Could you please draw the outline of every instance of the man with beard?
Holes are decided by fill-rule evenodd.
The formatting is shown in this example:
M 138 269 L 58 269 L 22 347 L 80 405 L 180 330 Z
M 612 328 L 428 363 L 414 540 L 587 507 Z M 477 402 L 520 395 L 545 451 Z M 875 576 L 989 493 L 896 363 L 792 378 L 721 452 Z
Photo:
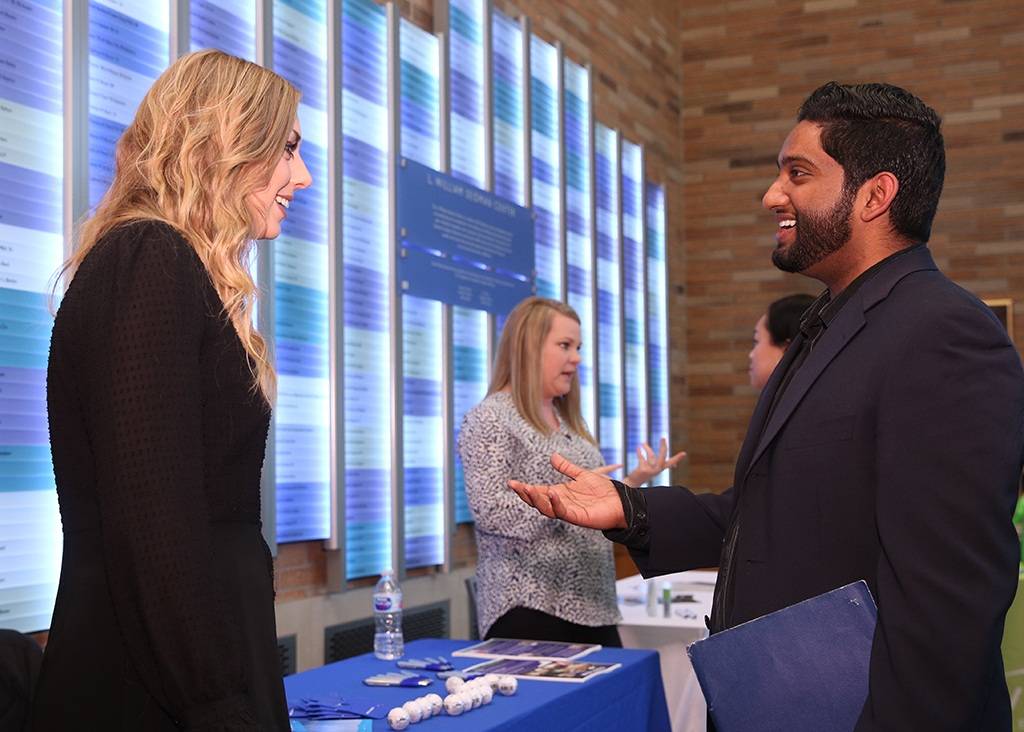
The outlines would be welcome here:
M 1020 358 L 990 310 L 939 272 L 926 245 L 944 180 L 944 146 L 937 114 L 909 92 L 884 84 L 844 85 L 830 83 L 810 94 L 778 157 L 779 173 L 762 200 L 777 220 L 775 266 L 817 279 L 828 287 L 804 315 L 800 331 L 762 392 L 737 461 L 733 487 L 718 496 L 672 487 L 633 490 L 553 456 L 552 464 L 571 479 L 560 485 L 509 484 L 522 498 L 546 515 L 594 528 L 627 546 L 645 577 L 720 563 L 710 627 L 713 633 L 864 578 L 880 608 L 870 661 L 869 693 L 855 730 L 1010 730 L 1010 706 L 999 652 L 1004 618 L 1015 591 L 1019 548 L 1011 520 L 1024 449 L 1024 379 Z

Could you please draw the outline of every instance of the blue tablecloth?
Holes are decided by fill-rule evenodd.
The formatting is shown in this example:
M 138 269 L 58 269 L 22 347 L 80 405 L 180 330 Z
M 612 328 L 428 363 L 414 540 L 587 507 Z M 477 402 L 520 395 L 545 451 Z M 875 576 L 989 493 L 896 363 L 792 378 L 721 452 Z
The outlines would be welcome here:
M 484 730 L 532 731 L 567 730 L 619 732 L 624 729 L 657 732 L 670 729 L 670 725 L 657 652 L 646 650 L 605 648 L 587 656 L 587 660 L 621 663 L 620 668 L 579 683 L 551 681 L 521 680 L 516 695 L 508 697 L 496 695 L 492 703 L 457 717 L 443 714 L 410 727 L 425 732 Z M 445 696 L 444 682 L 439 680 L 421 689 L 368 687 L 362 683 L 362 678 L 398 669 L 393 662 L 378 660 L 370 653 L 284 678 L 288 698 L 334 693 L 384 702 L 390 708 L 431 692 Z M 452 652 L 473 642 L 436 639 L 424 639 L 407 643 L 404 654 L 408 658 L 445 656 L 459 669 L 484 660 L 452 656 Z M 389 730 L 386 720 L 374 720 L 373 730 Z

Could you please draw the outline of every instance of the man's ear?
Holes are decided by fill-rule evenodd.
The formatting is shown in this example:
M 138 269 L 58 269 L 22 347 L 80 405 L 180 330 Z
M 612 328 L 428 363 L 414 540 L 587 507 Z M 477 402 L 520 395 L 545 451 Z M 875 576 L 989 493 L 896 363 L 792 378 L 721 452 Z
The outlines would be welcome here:
M 869 222 L 887 213 L 899 189 L 899 181 L 893 173 L 882 171 L 868 180 L 862 185 L 860 193 L 864 203 L 860 213 L 861 219 L 865 222 Z

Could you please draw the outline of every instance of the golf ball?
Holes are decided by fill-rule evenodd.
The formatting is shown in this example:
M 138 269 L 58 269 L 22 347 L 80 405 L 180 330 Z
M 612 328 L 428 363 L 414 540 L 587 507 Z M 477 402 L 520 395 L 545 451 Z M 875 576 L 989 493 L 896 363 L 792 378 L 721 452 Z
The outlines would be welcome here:
M 518 685 L 517 679 L 514 677 L 506 675 L 499 676 L 498 687 L 499 693 L 506 696 L 512 695 L 516 693 Z
M 450 694 L 443 700 L 443 705 L 445 710 L 448 715 L 455 716 L 461 715 L 465 709 L 465 704 L 461 695 L 455 694 Z
M 430 703 L 432 715 L 436 716 L 443 711 L 443 701 L 440 695 L 435 693 L 431 693 L 422 698 Z
M 402 707 L 397 707 L 390 710 L 387 716 L 388 723 L 391 729 L 397 731 L 404 730 L 409 726 L 411 721 L 408 712 Z

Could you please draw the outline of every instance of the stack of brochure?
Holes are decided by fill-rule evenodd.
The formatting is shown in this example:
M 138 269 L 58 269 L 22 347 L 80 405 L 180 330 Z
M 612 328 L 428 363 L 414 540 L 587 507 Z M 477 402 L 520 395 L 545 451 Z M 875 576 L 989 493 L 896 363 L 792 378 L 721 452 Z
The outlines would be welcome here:
M 618 669 L 621 664 L 583 661 L 579 659 L 602 648 L 597 644 L 583 644 L 552 641 L 537 641 L 494 638 L 454 652 L 455 656 L 490 659 L 461 670 L 462 675 L 491 673 L 509 675 L 524 679 L 581 682 L 598 675 Z

